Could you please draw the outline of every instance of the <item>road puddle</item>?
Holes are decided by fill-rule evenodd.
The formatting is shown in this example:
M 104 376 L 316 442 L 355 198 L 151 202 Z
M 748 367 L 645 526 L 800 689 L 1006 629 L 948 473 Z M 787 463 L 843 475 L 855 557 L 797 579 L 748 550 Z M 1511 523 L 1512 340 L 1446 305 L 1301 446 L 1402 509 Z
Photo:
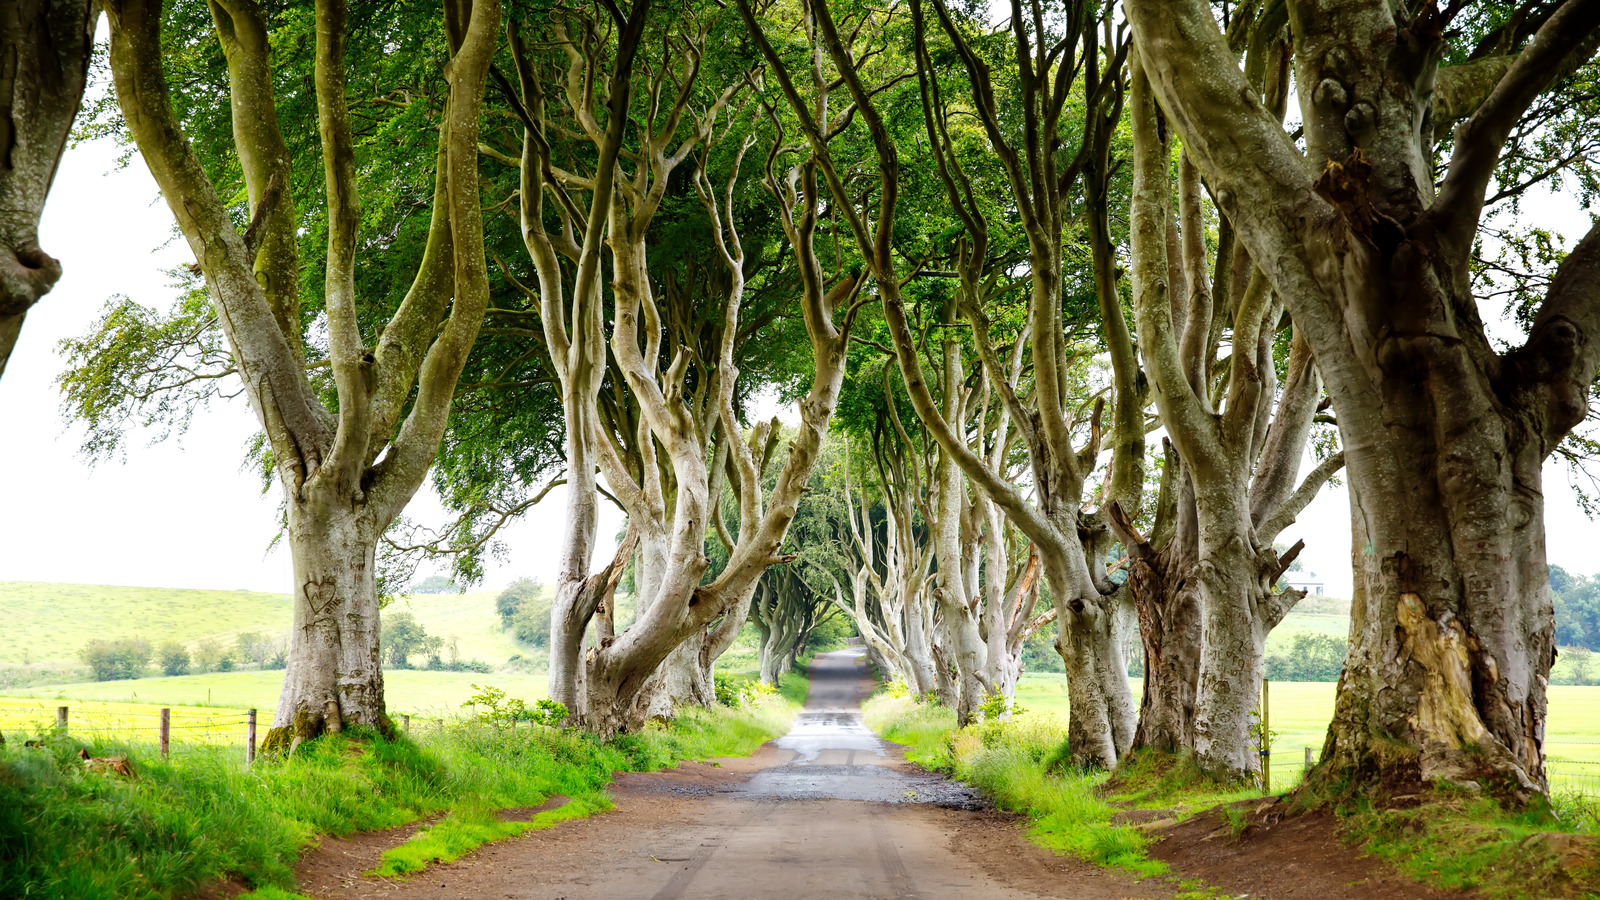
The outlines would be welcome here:
M 864 672 L 863 651 L 856 650 L 820 655 L 807 671 L 812 684 L 805 711 L 800 714 L 790 732 L 775 742 L 777 747 L 794 755 L 790 760 L 757 772 L 748 782 L 731 792 L 732 796 L 755 800 L 802 800 L 825 799 L 896 803 L 926 803 L 948 808 L 983 809 L 989 805 L 964 785 L 914 767 L 891 754 L 882 740 L 862 723 L 857 694 Z

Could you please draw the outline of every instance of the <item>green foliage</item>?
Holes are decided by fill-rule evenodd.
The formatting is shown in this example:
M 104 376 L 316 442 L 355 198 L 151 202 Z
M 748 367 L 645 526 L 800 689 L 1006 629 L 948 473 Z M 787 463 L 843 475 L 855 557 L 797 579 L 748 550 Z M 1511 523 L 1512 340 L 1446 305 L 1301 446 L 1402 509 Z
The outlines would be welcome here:
M 844 647 L 849 639 L 857 636 L 857 630 L 852 619 L 840 614 L 835 614 L 822 619 L 807 633 L 802 648 L 802 652 L 814 654 L 826 652 Z
M 1600 576 L 1590 577 L 1568 574 L 1562 567 L 1551 565 L 1549 571 L 1555 614 L 1557 645 L 1564 647 L 1581 647 L 1591 651 L 1600 651 Z
M 471 686 L 479 691 L 462 704 L 463 707 L 472 707 L 476 712 L 476 720 L 485 724 L 512 726 L 518 722 L 528 718 L 529 713 L 524 700 L 509 697 L 503 689 L 490 685 L 481 686 L 475 683 Z
M 192 653 L 193 668 L 198 673 L 229 672 L 234 668 L 235 663 L 234 650 L 223 646 L 214 638 L 209 637 L 199 641 Z
M 409 610 L 401 610 L 383 616 L 380 639 L 382 657 L 386 664 L 395 668 L 409 668 L 409 657 L 413 654 L 424 654 L 437 657 L 444 640 L 435 636 L 430 636 Z
M 1569 648 L 1561 653 L 1566 662 L 1562 675 L 1558 676 L 1552 673 L 1552 682 L 1576 685 L 1588 685 L 1594 683 L 1595 673 L 1593 652 L 1586 647 L 1578 646 Z
M 1347 641 L 1330 635 L 1300 632 L 1293 635 L 1290 645 L 1283 653 L 1269 653 L 1266 658 L 1266 677 L 1275 681 L 1311 682 L 1337 681 L 1346 661 Z
M 528 715 L 529 721 L 533 724 L 548 727 L 556 727 L 565 723 L 569 716 L 569 711 L 563 703 L 547 697 L 538 699 Z
M 95 680 L 102 681 L 139 678 L 143 676 L 152 656 L 152 650 L 149 642 L 141 637 L 113 640 L 92 640 L 86 644 L 80 653 L 80 657 L 90 669 Z
M 997 692 L 989 695 L 979 706 L 979 711 L 985 720 L 997 720 L 1008 714 L 1020 715 L 1026 712 L 1024 708 L 1007 699 L 1003 694 Z
M 803 702 L 803 693 L 798 697 L 789 697 L 789 691 L 773 687 L 748 674 L 737 675 L 719 670 L 713 673 L 714 687 L 717 701 L 720 705 L 733 709 L 758 709 L 764 707 L 775 697 L 782 696 L 796 702 Z M 797 681 L 804 684 L 800 677 L 791 674 L 782 679 L 786 684 Z
M 713 684 L 717 703 L 730 708 L 737 708 L 740 702 L 739 689 L 739 682 L 727 673 L 716 670 L 713 674 Z
M 551 629 L 551 604 L 537 599 L 530 598 L 519 605 L 511 620 L 511 630 L 517 640 L 535 647 L 548 647 Z
M 535 578 L 519 578 L 497 595 L 495 602 L 496 611 L 502 622 L 503 627 L 509 628 L 515 615 L 523 603 L 537 597 L 542 591 L 542 586 Z
M 158 662 L 164 676 L 179 676 L 188 674 L 191 662 L 189 651 L 182 644 L 175 641 L 167 641 L 162 644 L 158 651 Z
M 1064 673 L 1065 669 L 1064 662 L 1054 646 L 1057 632 L 1055 622 L 1050 622 L 1037 630 L 1026 639 L 1023 652 L 1023 668 L 1028 672 Z

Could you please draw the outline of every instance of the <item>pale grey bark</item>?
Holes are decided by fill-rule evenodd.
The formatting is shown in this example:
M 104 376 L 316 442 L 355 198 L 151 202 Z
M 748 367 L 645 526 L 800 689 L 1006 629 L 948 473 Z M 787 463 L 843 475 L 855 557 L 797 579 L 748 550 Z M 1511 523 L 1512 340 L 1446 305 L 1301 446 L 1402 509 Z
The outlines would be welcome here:
M 294 292 L 293 221 L 282 138 L 277 133 L 264 15 L 251 0 L 219 0 L 211 6 L 228 62 L 235 142 L 245 174 L 254 231 L 248 244 L 188 143 L 172 105 L 163 67 L 160 0 L 117 0 L 106 5 L 111 32 L 110 62 L 118 99 L 130 132 L 200 265 L 249 400 L 272 450 L 288 507 L 288 532 L 296 568 L 295 604 L 297 625 L 277 714 L 264 744 L 281 748 L 351 724 L 387 727 L 378 654 L 378 623 L 373 564 L 376 541 L 420 485 L 437 452 L 457 382 L 478 331 L 488 296 L 477 181 L 477 135 L 484 85 L 500 29 L 498 2 L 482 0 L 451 10 L 462 30 L 451 34 L 450 94 L 441 127 L 433 214 L 427 249 L 409 294 L 369 350 L 359 328 L 354 283 L 359 205 L 345 85 L 346 8 L 336 0 L 316 4 L 315 79 L 329 209 L 327 295 L 331 365 L 339 398 L 337 415 L 323 406 L 304 369 Z
M 599 78 L 602 55 L 582 52 L 577 42 L 564 38 L 557 43 L 569 58 L 567 85 L 570 114 L 603 155 L 594 180 L 569 177 L 572 187 L 597 198 L 603 185 L 610 197 L 592 207 L 582 254 L 603 239 L 611 254 L 614 315 L 609 354 L 637 409 L 637 468 L 627 466 L 608 437 L 594 428 L 586 437 L 613 493 L 627 510 L 641 547 L 637 576 L 639 616 L 631 626 L 580 659 L 572 656 L 553 663 L 552 687 L 560 687 L 576 720 L 601 735 L 638 727 L 658 704 L 677 666 L 660 667 L 684 643 L 745 605 L 766 567 L 785 559 L 777 553 L 818 453 L 842 380 L 845 336 L 833 322 L 836 306 L 854 296 L 856 280 L 846 277 L 827 288 L 809 245 L 816 220 L 815 186 L 798 189 L 769 175 L 767 187 L 786 204 L 788 229 L 805 285 L 801 300 L 817 372 L 784 466 L 769 496 L 755 462 L 756 451 L 741 441 L 731 402 L 738 377 L 732 345 L 738 340 L 744 257 L 730 213 L 719 212 L 719 198 L 702 173 L 695 178 L 731 282 L 725 295 L 716 367 L 703 375 L 716 387 L 684 403 L 691 354 L 664 330 L 648 269 L 647 231 L 675 168 L 717 139 L 717 115 L 745 85 L 737 80 L 690 116 L 707 35 L 702 23 L 684 22 L 663 51 L 668 58 L 652 61 L 650 95 L 660 114 L 634 120 L 637 148 L 620 155 L 613 138 L 630 126 L 625 73 L 614 66 L 606 131 L 598 127 L 585 86 Z M 720 430 L 737 477 L 741 524 L 726 568 L 710 584 L 701 584 L 708 563 L 702 551 L 720 489 L 712 493 L 713 438 Z M 543 236 L 544 247 L 529 247 L 542 281 L 559 285 L 555 238 Z M 561 199 L 564 218 L 575 219 L 566 187 L 546 179 L 542 185 Z M 592 534 L 568 534 L 569 557 L 579 561 Z M 543 179 L 549 155 L 531 126 L 528 131 Z M 592 345 L 595 363 L 605 359 L 596 335 Z M 551 351 L 564 353 L 570 346 L 558 335 Z M 592 313 L 595 336 L 600 330 L 598 300 Z M 579 592 L 575 564 L 568 595 Z M 675 347 L 665 368 L 659 364 L 667 347 Z M 533 168 L 525 151 L 524 176 Z M 529 108 L 530 121 L 544 112 Z
M 61 274 L 61 265 L 38 244 L 37 227 L 86 86 L 94 33 L 100 13 L 99 0 L 13 0 L 0 7 L 0 377 L 4 372 L 28 310 L 55 285 Z
M 1199 172 L 1186 152 L 1178 167 L 1178 215 L 1171 213 L 1170 148 L 1162 138 L 1146 77 L 1136 54 L 1129 108 L 1134 138 L 1134 181 L 1132 223 L 1134 294 L 1139 333 L 1158 408 L 1179 462 L 1174 528 L 1167 548 L 1152 548 L 1124 517 L 1118 524 L 1135 560 L 1131 586 L 1146 629 L 1148 723 L 1141 726 L 1141 739 L 1162 750 L 1192 751 L 1203 770 L 1224 781 L 1248 778 L 1256 767 L 1252 731 L 1258 708 L 1266 636 L 1304 593 L 1274 590 L 1283 566 L 1261 526 L 1272 516 L 1272 528 L 1293 520 L 1290 501 L 1318 397 L 1318 381 L 1303 343 L 1280 403 L 1274 391 L 1272 342 L 1281 314 L 1264 277 L 1256 273 L 1237 296 L 1220 265 L 1215 279 L 1206 271 L 1208 260 Z M 1224 386 L 1213 391 L 1209 376 L 1216 338 L 1224 332 L 1212 319 L 1219 308 L 1231 323 L 1231 354 L 1225 361 Z M 1304 493 L 1312 494 L 1326 480 L 1328 469 L 1318 468 Z
M 1111 767 L 1133 739 L 1135 716 L 1118 639 L 1123 604 L 1105 574 L 1103 560 L 1110 541 L 1102 514 L 1084 512 L 1085 486 L 1105 438 L 1098 409 L 1091 423 L 1078 422 L 1068 411 L 1069 362 L 1061 310 L 1066 258 L 1063 241 L 1068 202 L 1082 176 L 1096 290 L 1115 380 L 1110 435 L 1114 452 L 1105 500 L 1137 509 L 1143 492 L 1143 401 L 1131 339 L 1123 322 L 1107 216 L 1110 138 L 1120 100 L 1121 43 L 1100 47 L 1100 12 L 1086 4 L 1069 4 L 1066 32 L 1053 39 L 1034 33 L 1020 8 L 1010 23 L 1021 96 L 1022 135 L 1014 135 L 1006 122 L 1018 114 L 996 102 L 988 62 L 970 45 L 954 15 L 938 0 L 933 4 L 941 27 L 966 69 L 976 114 L 1005 170 L 1028 243 L 1032 295 L 1027 340 L 1034 370 L 1032 396 L 1020 399 L 993 350 L 979 291 L 988 231 L 950 145 L 939 86 L 925 42 L 922 4 L 912 4 L 925 118 L 948 195 L 974 246 L 965 260 L 963 306 L 989 378 L 1028 448 L 1038 506 L 1031 504 L 978 455 L 968 452 L 931 402 L 919 399 L 922 384 L 908 332 L 897 326 L 893 299 L 885 297 L 898 352 L 918 414 L 976 487 L 1025 533 L 1041 555 L 1056 605 L 1057 645 L 1067 666 L 1072 708 L 1071 741 L 1076 762 Z M 1085 73 L 1085 136 L 1074 154 L 1058 153 L 1057 139 L 1069 87 L 1079 66 Z M 1050 40 L 1058 41 L 1047 55 L 1036 47 Z
M 1544 789 L 1542 744 L 1552 633 L 1542 522 L 1540 463 L 1584 413 L 1600 349 L 1600 230 L 1590 232 L 1561 266 L 1526 345 L 1501 355 L 1488 344 L 1468 286 L 1468 264 L 1488 185 L 1506 137 L 1529 103 L 1580 53 L 1593 53 L 1600 3 L 1578 0 L 1560 4 L 1457 130 L 1449 169 L 1437 185 L 1432 171 L 1432 96 L 1443 31 L 1435 7 L 1411 11 L 1379 3 L 1294 5 L 1294 51 L 1309 159 L 1303 158 L 1238 71 L 1205 3 L 1133 0 L 1125 5 L 1156 96 L 1256 263 L 1304 330 L 1337 412 L 1350 474 L 1356 587 L 1349 658 L 1318 779 L 1402 786 L 1416 780 L 1474 781 L 1516 797 Z

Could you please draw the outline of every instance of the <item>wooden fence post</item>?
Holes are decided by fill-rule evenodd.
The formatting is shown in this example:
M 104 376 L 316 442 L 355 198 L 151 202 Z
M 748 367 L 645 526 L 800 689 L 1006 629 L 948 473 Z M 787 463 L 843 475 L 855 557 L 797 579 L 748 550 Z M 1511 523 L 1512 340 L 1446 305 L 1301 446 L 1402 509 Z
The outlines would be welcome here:
M 257 728 L 257 711 L 254 707 L 248 710 L 247 733 L 246 760 L 247 765 L 253 765 L 256 754 Z
M 402 714 L 402 726 L 404 730 L 409 731 L 410 729 L 410 716 L 407 714 Z
M 1316 764 L 1316 759 L 1314 753 L 1314 748 L 1308 746 L 1304 748 L 1304 774 L 1308 775 L 1310 771 Z
M 170 708 L 161 708 L 160 713 L 160 754 L 163 759 L 168 758 L 170 751 Z
M 1271 790 L 1270 763 L 1270 744 L 1271 736 L 1269 714 L 1269 690 L 1270 680 L 1264 677 L 1262 685 L 1261 710 L 1261 750 L 1260 754 L 1263 792 L 1270 794 Z
M 57 731 L 64 735 L 68 733 L 69 706 L 61 706 L 57 708 L 57 718 L 56 727 Z

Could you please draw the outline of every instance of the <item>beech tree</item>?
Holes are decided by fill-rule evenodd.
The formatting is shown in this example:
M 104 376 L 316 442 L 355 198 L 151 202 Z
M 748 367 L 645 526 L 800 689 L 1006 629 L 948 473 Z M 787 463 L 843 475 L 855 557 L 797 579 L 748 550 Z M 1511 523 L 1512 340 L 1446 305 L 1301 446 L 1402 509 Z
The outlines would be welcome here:
M 1076 762 L 1110 768 L 1133 741 L 1136 719 L 1119 637 L 1128 626 L 1125 605 L 1102 563 L 1114 540 L 1101 512 L 1085 512 L 1086 488 L 1107 435 L 1099 407 L 1080 417 L 1070 403 L 1071 355 L 1061 312 L 1069 261 L 1063 245 L 1070 200 L 1081 176 L 1091 260 L 1090 279 L 1115 380 L 1109 437 L 1113 458 L 1102 500 L 1138 509 L 1143 490 L 1144 406 L 1130 334 L 1123 318 L 1107 218 L 1110 181 L 1109 144 L 1121 108 L 1123 45 L 1114 40 L 1102 45 L 1106 11 L 1098 4 L 1070 4 L 1058 33 L 1045 33 L 1042 7 L 1013 2 L 1008 26 L 1022 128 L 996 91 L 990 65 L 966 37 L 967 24 L 935 1 L 934 11 L 964 70 L 972 103 L 994 154 L 1000 159 L 1026 236 L 1032 294 L 1027 332 L 1034 390 L 1025 403 L 994 347 L 980 291 L 988 261 L 982 247 L 989 225 L 953 150 L 948 119 L 924 35 L 922 4 L 913 3 L 925 117 L 939 172 L 970 241 L 959 302 L 986 372 L 1028 451 L 1035 504 L 963 442 L 951 419 L 950 396 L 942 409 L 926 383 L 898 289 L 886 286 L 898 276 L 886 235 L 859 237 L 874 270 L 908 392 L 922 422 L 961 471 L 1033 543 L 1050 583 L 1058 633 L 1057 646 L 1066 665 L 1071 705 L 1068 739 Z M 1071 155 L 1059 152 L 1061 122 L 1081 72 L 1082 140 Z M 875 114 L 865 114 L 885 181 L 895 176 L 897 149 Z M 845 68 L 843 45 L 833 50 Z
M 1543 530 L 1541 464 L 1586 413 L 1600 351 L 1600 227 L 1593 228 L 1558 265 L 1523 345 L 1499 353 L 1489 342 L 1471 283 L 1473 248 L 1506 141 L 1535 100 L 1590 59 L 1600 24 L 1600 2 L 1526 3 L 1495 27 L 1482 56 L 1443 66 L 1459 6 L 1289 3 L 1287 24 L 1304 130 L 1303 153 L 1245 76 L 1206 2 L 1129 0 L 1125 7 L 1152 95 L 1267 283 L 1284 301 L 1315 356 L 1337 415 L 1350 477 L 1355 578 L 1350 655 L 1316 779 L 1348 783 L 1442 781 L 1482 785 L 1514 798 L 1546 790 L 1542 750 L 1553 629 Z
M 1224 782 L 1245 778 L 1256 770 L 1254 721 L 1259 702 L 1266 636 L 1305 594 L 1299 590 L 1277 590 L 1278 580 L 1304 544 L 1293 546 L 1281 560 L 1272 543 L 1344 462 L 1341 454 L 1333 453 L 1300 482 L 1298 475 L 1321 395 L 1321 382 L 1304 337 L 1293 330 L 1287 360 L 1288 382 L 1278 390 L 1274 350 L 1283 327 L 1283 305 L 1225 231 L 1212 267 L 1199 173 L 1186 154 L 1178 162 L 1178 214 L 1172 215 L 1171 147 L 1161 138 L 1143 71 L 1134 71 L 1129 113 L 1133 134 L 1132 267 L 1139 340 L 1158 409 L 1172 446 L 1151 541 L 1116 507 L 1111 516 L 1132 557 L 1128 585 L 1137 606 L 1145 652 L 1145 688 L 1136 746 L 1192 754 L 1202 768 Z M 1287 86 L 1280 81 L 1262 93 L 1281 111 Z M 1219 360 L 1218 345 L 1225 331 L 1231 350 Z
M 268 16 L 253 0 L 220 0 L 209 7 L 227 67 L 232 139 L 247 197 L 244 210 L 235 210 L 219 190 L 190 142 L 169 88 L 163 49 L 163 7 L 159 0 L 126 0 L 106 4 L 111 33 L 110 65 L 123 120 L 197 259 L 233 369 L 263 430 L 271 464 L 285 496 L 287 534 L 295 571 L 295 624 L 281 701 L 264 745 L 281 748 L 351 724 L 386 728 L 374 556 L 379 538 L 421 484 L 440 444 L 458 377 L 479 330 L 488 292 L 478 188 L 478 123 L 486 77 L 499 40 L 500 14 L 496 0 L 445 3 L 448 97 L 437 123 L 436 169 L 425 252 L 402 302 L 374 325 L 355 288 L 362 244 L 348 67 L 349 13 L 341 0 L 316 3 L 312 69 L 325 189 L 326 268 L 322 292 L 332 396 L 325 401 L 309 375 L 296 237 L 312 224 L 296 214 L 290 152 L 278 123 L 275 66 L 290 62 L 272 50 Z
M 84 93 L 100 6 L 96 0 L 15 0 L 0 9 L 0 103 L 0 377 L 4 372 L 29 308 L 52 288 L 61 275 L 60 263 L 48 255 L 38 243 L 38 223 Z
M 660 667 L 686 640 L 748 603 L 762 573 L 773 563 L 810 474 L 838 396 L 850 319 L 835 325 L 835 311 L 854 296 L 857 280 L 840 272 L 829 286 L 814 247 L 818 203 L 807 161 L 783 171 L 775 149 L 768 157 L 762 184 L 773 195 L 801 276 L 800 309 L 809 337 L 813 374 L 787 458 L 770 494 L 763 490 L 755 448 L 743 441 L 732 404 L 747 256 L 731 211 L 748 142 L 739 146 L 725 183 L 713 185 L 702 164 L 691 177 L 712 224 L 718 259 L 727 272 L 714 360 L 701 359 L 705 378 L 687 381 L 695 356 L 682 334 L 666 331 L 648 265 L 648 230 L 677 168 L 721 139 L 718 115 L 746 84 L 741 74 L 710 88 L 702 83 L 705 44 L 717 20 L 689 15 L 661 27 L 659 56 L 643 57 L 649 1 L 641 0 L 626 13 L 608 4 L 604 22 L 573 13 L 550 22 L 551 41 L 565 62 L 551 78 L 514 34 L 524 119 L 521 205 L 528 252 L 537 272 L 542 324 L 561 383 L 567 435 L 569 510 L 552 630 L 551 694 L 591 731 L 606 735 L 640 726 L 673 670 Z M 630 531 L 638 541 L 636 622 L 586 655 L 580 654 L 582 634 L 614 583 L 607 576 L 621 561 L 591 576 L 598 470 L 629 515 Z M 606 369 L 605 298 L 598 277 L 603 250 L 609 250 L 612 275 L 610 354 L 640 409 L 637 446 L 645 463 L 634 474 L 599 426 L 597 398 Z M 739 497 L 739 528 L 725 568 L 707 584 L 705 544 L 727 471 Z M 552 136 L 559 128 L 592 144 L 591 177 L 569 173 L 551 156 Z M 547 82 L 562 105 L 558 110 L 546 97 Z
M 847 579 L 852 588 L 847 602 L 843 588 L 836 585 L 836 603 L 851 616 L 868 650 L 885 673 L 909 686 L 918 697 L 936 693 L 940 685 L 934 660 L 934 610 L 928 593 L 933 556 L 917 526 L 917 506 L 926 503 L 919 466 L 925 465 L 913 448 L 899 442 L 888 428 L 884 407 L 880 407 L 872 444 L 872 454 L 877 470 L 878 502 L 872 502 L 863 479 L 858 498 L 848 460 L 842 469 L 847 541 L 844 536 Z M 874 524 L 873 508 L 881 509 L 882 528 Z

